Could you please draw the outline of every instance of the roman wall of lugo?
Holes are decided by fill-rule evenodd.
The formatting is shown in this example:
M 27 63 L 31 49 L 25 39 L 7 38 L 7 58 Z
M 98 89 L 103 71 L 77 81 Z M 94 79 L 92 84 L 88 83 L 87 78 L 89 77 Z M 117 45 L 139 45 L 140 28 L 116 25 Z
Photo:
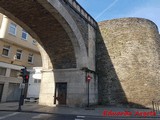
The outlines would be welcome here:
M 103 104 L 117 105 L 126 104 L 137 106 L 141 106 L 150 107 L 153 99 L 160 100 L 160 38 L 157 26 L 151 21 L 146 19 L 136 18 L 122 18 L 120 19 L 116 19 L 100 22 L 99 25 L 100 32 L 98 33 L 97 48 L 96 47 L 97 54 L 96 59 L 97 57 L 97 70 L 99 81 L 99 102 Z

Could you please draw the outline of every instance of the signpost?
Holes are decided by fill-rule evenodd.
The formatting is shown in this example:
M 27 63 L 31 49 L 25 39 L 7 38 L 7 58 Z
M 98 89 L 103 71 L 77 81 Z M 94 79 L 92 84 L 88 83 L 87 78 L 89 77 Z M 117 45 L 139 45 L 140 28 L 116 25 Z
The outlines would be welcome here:
M 86 109 L 90 110 L 90 108 L 88 107 L 90 107 L 89 94 L 89 84 L 92 79 L 92 78 L 89 73 L 92 73 L 94 76 L 96 73 L 96 72 L 92 70 L 88 69 L 90 68 L 84 67 L 80 70 L 86 71 L 85 72 L 86 78 L 86 82 L 88 87 L 87 92 L 87 108 Z
M 88 73 L 86 80 L 86 81 L 88 84 L 88 102 L 87 107 L 89 107 L 89 85 L 91 78 L 91 77 Z

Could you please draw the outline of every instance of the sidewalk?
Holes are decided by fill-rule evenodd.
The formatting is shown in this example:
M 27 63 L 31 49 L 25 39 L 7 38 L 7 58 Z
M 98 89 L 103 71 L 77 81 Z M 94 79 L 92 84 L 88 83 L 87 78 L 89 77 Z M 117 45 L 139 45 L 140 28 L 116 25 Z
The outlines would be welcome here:
M 105 106 L 107 107 L 98 106 L 95 108 L 91 110 L 87 110 L 84 108 L 80 108 L 64 107 L 60 106 L 56 107 L 56 106 L 51 107 L 39 105 L 36 103 L 25 103 L 22 107 L 22 112 L 31 112 L 51 114 L 65 114 L 78 115 L 95 116 L 101 116 L 102 118 L 104 111 L 104 110 L 116 112 L 121 112 L 128 111 L 134 114 L 134 113 L 138 111 L 139 112 L 149 112 L 153 110 L 150 109 L 139 109 L 131 108 L 109 107 Z M 16 111 L 18 108 L 18 103 L 16 102 L 12 102 L 10 103 L 0 103 L 0 111 Z M 156 117 L 160 117 L 160 114 L 156 114 L 155 118 Z M 133 114 L 132 116 L 134 116 Z

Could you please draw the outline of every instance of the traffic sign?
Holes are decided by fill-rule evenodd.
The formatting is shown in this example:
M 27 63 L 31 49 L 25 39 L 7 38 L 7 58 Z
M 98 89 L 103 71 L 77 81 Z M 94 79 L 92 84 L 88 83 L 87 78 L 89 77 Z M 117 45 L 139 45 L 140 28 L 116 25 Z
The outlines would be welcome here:
M 88 74 L 87 76 L 87 80 L 86 78 L 87 82 L 91 82 L 89 81 L 93 78 Z

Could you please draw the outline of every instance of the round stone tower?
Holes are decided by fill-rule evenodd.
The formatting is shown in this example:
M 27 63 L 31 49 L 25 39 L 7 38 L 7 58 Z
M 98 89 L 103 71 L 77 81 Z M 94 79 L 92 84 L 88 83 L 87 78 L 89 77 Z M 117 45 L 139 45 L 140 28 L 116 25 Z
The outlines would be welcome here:
M 99 80 L 99 102 L 103 104 L 126 104 L 138 106 L 150 107 L 153 99 L 160 100 L 160 36 L 157 27 L 152 21 L 140 18 L 123 18 L 121 19 L 117 19 L 100 22 L 99 25 L 100 33 L 98 34 L 97 47 L 97 69 Z

